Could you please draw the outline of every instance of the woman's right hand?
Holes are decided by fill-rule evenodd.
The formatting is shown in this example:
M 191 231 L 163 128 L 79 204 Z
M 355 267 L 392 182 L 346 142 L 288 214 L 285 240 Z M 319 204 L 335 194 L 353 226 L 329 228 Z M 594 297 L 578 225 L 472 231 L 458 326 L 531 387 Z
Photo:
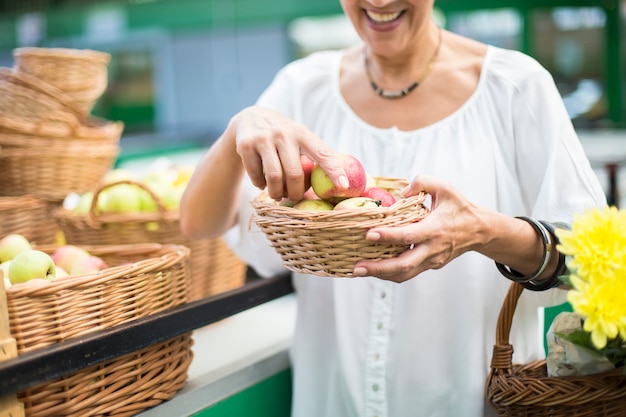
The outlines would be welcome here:
M 348 185 L 346 174 L 334 151 L 330 148 L 315 134 L 302 124 L 298 123 L 275 111 L 259 106 L 252 106 L 243 110 L 232 119 L 228 129 L 233 129 L 231 136 L 235 142 L 236 151 L 240 157 L 244 168 L 254 185 L 260 189 L 267 187 L 270 197 L 276 200 L 286 197 L 293 201 L 299 201 L 304 193 L 304 175 L 300 158 L 301 153 L 306 155 L 319 164 L 335 184 L 344 187 Z

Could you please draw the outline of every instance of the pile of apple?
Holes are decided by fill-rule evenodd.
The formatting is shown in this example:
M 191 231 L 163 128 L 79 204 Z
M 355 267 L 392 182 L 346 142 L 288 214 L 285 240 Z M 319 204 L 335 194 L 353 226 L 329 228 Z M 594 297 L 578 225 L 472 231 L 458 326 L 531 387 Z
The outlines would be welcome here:
M 149 189 L 160 201 L 166 210 L 177 211 L 183 193 L 192 173 L 192 168 L 177 165 L 167 158 L 159 158 L 152 163 L 143 175 L 139 175 L 129 169 L 119 168 L 112 169 L 104 175 L 101 182 L 104 186 L 98 194 L 95 209 L 97 213 L 154 213 L 158 211 L 158 206 L 153 196 L 145 188 Z M 70 194 L 64 201 L 64 207 L 80 214 L 85 214 L 89 212 L 95 192 L 89 191 L 79 196 Z M 113 184 L 120 181 L 127 181 L 135 184 L 127 183 Z
M 99 257 L 93 255 L 83 248 L 72 245 L 62 245 L 56 248 L 52 254 L 34 248 L 31 242 L 21 234 L 9 234 L 0 239 L 0 269 L 3 273 L 5 287 L 9 289 L 12 285 L 36 282 L 46 282 L 72 275 L 95 273 L 107 267 L 105 261 Z
M 397 201 L 395 196 L 385 189 L 378 187 L 374 178 L 368 174 L 362 163 L 354 156 L 347 154 L 339 154 L 350 185 L 346 188 L 342 189 L 334 185 L 328 176 L 319 165 L 305 155 L 301 155 L 301 161 L 305 179 L 305 192 L 302 200 L 294 202 L 284 198 L 279 204 L 307 211 L 321 211 L 388 207 Z

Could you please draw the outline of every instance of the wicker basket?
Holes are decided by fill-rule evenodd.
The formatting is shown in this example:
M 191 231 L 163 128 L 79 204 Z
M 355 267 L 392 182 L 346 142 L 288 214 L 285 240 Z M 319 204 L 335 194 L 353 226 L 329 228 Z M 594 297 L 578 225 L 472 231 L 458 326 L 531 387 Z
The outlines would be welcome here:
M 112 167 L 119 154 L 119 135 L 114 136 L 109 140 L 96 141 L 64 138 L 48 138 L 0 133 L 0 176 L 2 183 L 0 196 L 12 196 L 31 195 L 56 203 L 60 202 L 70 193 L 84 193 L 92 189 Z
M 93 192 L 92 204 L 88 212 L 83 214 L 60 207 L 54 210 L 53 214 L 68 243 L 80 245 L 107 244 L 115 244 L 119 242 L 135 243 L 156 242 L 167 244 L 183 244 L 191 249 L 190 261 L 191 278 L 190 289 L 190 300 L 195 300 L 237 288 L 243 285 L 246 279 L 247 265 L 234 254 L 221 238 L 214 239 L 192 240 L 184 238 L 180 229 L 179 211 L 167 210 L 162 201 L 150 188 L 139 182 L 124 180 L 99 185 Z M 100 193 L 117 184 L 134 184 L 147 191 L 157 204 L 158 211 L 153 213 L 97 213 L 96 206 Z
M 365 235 L 370 228 L 378 226 L 399 226 L 416 222 L 424 218 L 429 212 L 424 203 L 427 196 L 423 194 L 406 198 L 400 198 L 390 207 L 384 207 L 335 211 L 305 211 L 279 205 L 264 191 L 251 203 L 256 212 L 253 220 L 266 235 L 270 242 L 282 259 L 284 266 L 291 271 L 329 277 L 351 277 L 355 263 L 361 260 L 377 260 L 394 257 L 407 250 L 408 246 L 366 242 Z M 398 197 L 398 192 L 408 184 L 406 180 L 380 177 L 375 179 L 378 186 L 392 192 Z
M 145 244 L 83 247 L 91 253 L 104 259 L 109 267 L 95 274 L 75 275 L 40 284 L 31 283 L 11 286 L 7 291 L 10 330 L 17 343 L 18 355 L 30 351 L 166 310 L 186 302 L 189 277 L 189 249 L 178 245 Z M 27 417 L 71 416 L 75 417 L 98 416 L 130 416 L 170 398 L 185 385 L 189 366 L 193 355 L 191 333 L 186 334 L 83 370 L 71 375 L 18 392 L 18 400 L 24 404 Z M 56 248 L 51 245 L 36 247 L 50 253 Z
M 496 333 L 496 343 L 494 347 L 490 373 L 486 386 L 486 397 L 502 417 L 617 417 L 626 416 L 626 379 L 623 368 L 586 376 L 556 377 L 547 377 L 546 360 L 541 360 L 523 365 L 512 365 L 513 348 L 509 343 L 509 335 L 516 306 L 523 289 L 518 283 L 512 283 L 498 317 Z
M 34 244 L 51 244 L 55 243 L 57 234 L 59 227 L 51 216 L 52 207 L 50 203 L 32 196 L 25 195 L 14 197 L 0 197 L 0 236 L 3 236 L 14 233 L 21 234 Z
M 107 66 L 111 58 L 110 54 L 104 52 L 85 49 L 25 47 L 14 49 L 13 53 L 16 71 L 20 73 L 24 73 L 35 76 L 45 81 L 63 91 L 72 98 L 74 105 L 78 106 L 84 114 L 89 114 L 96 102 L 106 89 L 108 82 L 108 75 Z
M 77 113 L 77 109 L 63 100 L 68 98 L 61 92 L 34 77 L 20 76 L 8 68 L 0 68 L 0 125 L 7 128 L 19 130 L 32 124 L 41 125 L 46 125 L 48 131 L 61 133 L 75 130 L 81 123 L 81 116 Z

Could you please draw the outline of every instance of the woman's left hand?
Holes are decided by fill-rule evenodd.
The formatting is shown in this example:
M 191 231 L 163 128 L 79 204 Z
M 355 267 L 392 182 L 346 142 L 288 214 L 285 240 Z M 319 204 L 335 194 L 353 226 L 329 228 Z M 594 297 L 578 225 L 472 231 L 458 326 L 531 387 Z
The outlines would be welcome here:
M 397 257 L 378 261 L 361 261 L 355 265 L 354 276 L 375 276 L 389 281 L 402 282 L 415 277 L 425 270 L 441 268 L 463 253 L 473 248 L 479 241 L 479 219 L 477 215 L 477 207 L 468 201 L 449 184 L 426 175 L 418 175 L 403 192 L 405 197 L 415 195 L 422 191 L 431 195 L 431 212 L 421 221 L 403 227 L 376 227 L 368 230 L 367 239 L 373 242 L 390 243 L 410 246 L 410 248 Z

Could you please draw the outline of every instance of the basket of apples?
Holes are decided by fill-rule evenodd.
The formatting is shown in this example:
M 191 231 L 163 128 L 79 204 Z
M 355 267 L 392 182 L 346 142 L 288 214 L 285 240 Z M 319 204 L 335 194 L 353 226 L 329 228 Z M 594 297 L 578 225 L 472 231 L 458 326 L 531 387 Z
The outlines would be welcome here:
M 188 301 L 189 267 L 189 249 L 181 245 L 144 244 L 84 246 L 68 245 L 37 245 L 19 234 L 8 234 L 0 239 L 0 269 L 4 278 L 0 284 L 5 288 L 10 332 L 16 343 L 18 355 L 163 311 Z M 76 373 L 37 385 L 17 393 L 17 398 L 23 404 L 27 417 L 61 416 L 131 415 L 172 397 L 185 385 L 188 369 L 193 355 L 191 333 L 188 333 L 82 370 Z
M 191 271 L 190 300 L 195 300 L 240 287 L 245 283 L 247 266 L 227 245 L 222 238 L 191 240 L 184 237 L 180 229 L 178 206 L 192 170 L 174 164 L 170 159 L 156 159 L 142 176 L 128 170 L 120 168 L 109 171 L 98 186 L 92 191 L 68 197 L 63 205 L 52 212 L 68 243 L 79 245 L 94 245 L 99 244 L 114 245 L 120 242 L 131 243 L 144 243 L 181 244 L 190 248 L 190 267 Z
M 294 202 L 284 199 L 278 202 L 269 197 L 266 191 L 261 192 L 251 203 L 256 212 L 252 219 L 264 233 L 282 260 L 285 267 L 292 271 L 326 277 L 350 277 L 357 262 L 361 260 L 378 260 L 394 257 L 407 250 L 408 246 L 369 242 L 364 237 L 370 228 L 378 226 L 400 226 L 420 221 L 430 212 L 425 203 L 427 195 L 423 193 L 405 199 L 399 192 L 409 184 L 405 179 L 370 176 L 360 161 L 352 155 L 342 154 L 350 185 L 347 189 L 337 189 L 318 164 L 303 155 L 301 158 L 305 175 L 305 194 L 302 200 Z

